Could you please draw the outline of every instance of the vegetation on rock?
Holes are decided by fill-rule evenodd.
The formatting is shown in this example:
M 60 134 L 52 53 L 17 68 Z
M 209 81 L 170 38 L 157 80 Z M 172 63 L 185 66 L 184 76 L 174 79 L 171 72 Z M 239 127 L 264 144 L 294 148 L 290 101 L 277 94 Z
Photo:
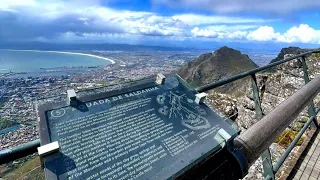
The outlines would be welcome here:
M 287 148 L 290 144 L 295 138 L 298 134 L 300 132 L 295 131 L 291 129 L 287 128 L 287 129 L 283 131 L 279 137 L 277 138 L 275 142 L 282 146 L 282 147 Z M 298 147 L 299 146 L 303 143 L 304 139 L 304 137 L 301 137 L 297 143 Z

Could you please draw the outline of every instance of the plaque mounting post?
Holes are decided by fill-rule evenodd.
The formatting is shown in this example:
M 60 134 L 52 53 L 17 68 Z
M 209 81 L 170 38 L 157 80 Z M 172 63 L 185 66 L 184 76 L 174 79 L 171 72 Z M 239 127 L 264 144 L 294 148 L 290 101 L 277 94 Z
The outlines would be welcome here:
M 70 104 L 71 105 L 76 105 L 77 102 L 75 101 L 77 100 L 75 90 L 73 89 L 69 89 L 71 90 L 67 90 L 67 93 L 68 101 Z
M 40 156 L 40 158 L 42 169 L 44 166 L 44 164 L 43 157 L 51 154 L 55 152 L 59 151 L 59 145 L 58 141 L 57 141 L 50 143 L 39 147 L 37 148 L 39 156 Z
M 196 96 L 195 101 L 198 105 L 199 103 L 202 102 L 203 102 L 207 95 L 207 93 L 201 92 L 203 93 L 199 93 L 194 96 Z
M 165 79 L 166 77 L 161 73 L 159 73 L 156 78 L 156 83 L 160 85 L 165 83 Z
M 222 144 L 219 144 L 223 147 L 224 147 L 226 143 L 231 137 L 231 135 L 223 129 L 220 129 L 217 133 L 215 137 L 216 140 L 220 143 Z M 222 142 L 219 141 L 223 140 L 222 141 Z
M 41 156 L 42 157 L 55 152 L 59 150 L 59 145 L 58 141 L 55 141 L 55 142 L 44 145 L 37 148 L 39 156 Z

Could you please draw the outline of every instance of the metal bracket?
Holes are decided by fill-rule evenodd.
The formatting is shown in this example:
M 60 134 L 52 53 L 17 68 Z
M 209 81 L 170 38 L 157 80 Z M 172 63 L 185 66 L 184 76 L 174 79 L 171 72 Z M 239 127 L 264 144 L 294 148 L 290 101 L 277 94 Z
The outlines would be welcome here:
M 217 133 L 214 138 L 215 138 L 220 145 L 222 147 L 224 147 L 225 146 L 227 141 L 231 138 L 230 134 L 223 129 L 220 129 Z
M 37 148 L 39 156 L 42 157 L 53 153 L 59 151 L 59 145 L 58 141 L 57 141 L 50 143 L 39 147 Z
M 67 90 L 68 101 L 76 100 L 76 94 L 74 89 L 69 89 L 71 90 Z
M 207 93 L 201 92 L 203 93 L 199 93 L 194 96 L 196 96 L 195 101 L 197 104 L 201 104 L 199 103 L 203 102 L 207 95 Z
M 166 77 L 161 73 L 159 73 L 158 75 L 157 73 L 156 82 L 157 84 L 162 85 L 166 82 L 165 81 Z
M 71 90 L 67 90 L 67 95 L 68 101 L 71 106 L 76 106 L 77 104 L 77 99 L 76 94 L 74 89 L 69 89 Z
M 223 129 L 221 129 L 216 133 L 218 134 L 226 141 L 227 141 L 231 138 L 230 134 Z
M 58 141 L 57 141 L 41 146 L 37 148 L 39 156 L 40 156 L 40 160 L 42 169 L 44 168 L 44 161 L 43 157 L 56 152 L 59 151 L 59 145 Z

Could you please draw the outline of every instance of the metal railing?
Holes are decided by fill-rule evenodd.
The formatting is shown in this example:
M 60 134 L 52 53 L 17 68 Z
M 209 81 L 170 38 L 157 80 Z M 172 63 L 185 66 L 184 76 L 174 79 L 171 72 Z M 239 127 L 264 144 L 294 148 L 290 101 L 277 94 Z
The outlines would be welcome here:
M 310 51 L 288 58 L 257 68 L 241 73 L 235 75 L 210 84 L 199 87 L 195 89 L 199 92 L 207 91 L 246 77 L 251 77 L 253 94 L 255 104 L 256 118 L 261 120 L 235 139 L 235 147 L 238 148 L 247 159 L 247 164 L 242 167 L 246 167 L 251 164 L 261 155 L 263 160 L 264 177 L 267 179 L 275 179 L 275 175 L 284 161 L 307 128 L 312 125 L 312 121 L 318 127 L 319 127 L 316 121 L 316 115 L 319 111 L 319 109 L 315 109 L 313 103 L 309 102 L 313 97 L 317 90 L 318 93 L 320 84 L 319 78 L 315 78 L 311 83 L 299 90 L 299 95 L 295 95 L 286 101 L 287 105 L 292 105 L 293 97 L 298 98 L 298 96 L 307 97 L 305 98 L 299 99 L 299 103 L 303 103 L 289 108 L 283 103 L 263 118 L 258 85 L 257 86 L 256 73 L 269 69 L 276 66 L 299 58 L 302 63 L 304 75 L 304 79 L 306 84 L 310 82 L 305 57 L 314 53 L 320 53 L 320 49 Z M 301 108 L 308 103 L 310 103 L 308 111 L 310 117 L 291 144 L 283 154 L 278 162 L 277 162 L 273 168 L 269 148 L 270 144 L 275 140 L 274 138 L 282 132 L 288 126 L 295 116 L 301 112 L 303 108 Z M 39 140 L 37 140 L 9 149 L 0 151 L 0 164 L 8 163 L 9 162 L 36 152 L 37 148 L 41 145 Z M 274 122 L 274 118 L 278 118 L 278 123 L 273 124 L 273 127 L 277 129 L 276 134 L 272 131 L 268 131 L 265 133 L 274 133 L 272 137 L 263 139 L 268 142 L 258 146 L 249 146 L 243 145 L 249 141 L 255 142 L 253 137 L 254 134 L 261 133 L 261 129 L 253 130 L 264 126 L 260 126 L 270 121 Z M 289 111 L 284 114 L 281 108 L 285 108 Z M 252 153 L 253 147 L 254 147 L 254 150 L 260 149 L 256 153 Z M 288 116 L 291 116 L 285 120 L 281 119 Z M 292 108 L 290 112 L 288 109 Z M 319 88 L 316 90 L 313 88 Z M 249 170 L 247 169 L 243 171 Z
M 235 138 L 234 142 L 236 149 L 238 149 L 243 153 L 246 158 L 247 162 L 249 166 L 262 154 L 264 150 L 268 148 L 276 139 L 292 122 L 300 113 L 313 99 L 320 91 L 320 76 L 314 79 L 309 83 L 303 87 L 290 97 L 279 105 L 276 108 L 263 118 L 237 137 Z M 275 165 L 272 170 L 274 175 L 276 173 L 298 141 L 306 130 L 315 119 L 315 116 L 311 116 L 300 131 L 293 141 L 282 155 L 278 161 Z M 320 109 L 316 109 L 316 113 L 318 113 Z M 272 180 L 272 174 L 271 177 Z

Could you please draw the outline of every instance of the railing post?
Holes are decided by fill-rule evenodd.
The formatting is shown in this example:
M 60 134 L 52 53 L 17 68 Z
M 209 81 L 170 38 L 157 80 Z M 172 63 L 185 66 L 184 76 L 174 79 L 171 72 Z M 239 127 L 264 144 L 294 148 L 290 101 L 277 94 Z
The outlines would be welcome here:
M 253 74 L 251 76 L 252 87 L 253 97 L 255 104 L 255 118 L 258 120 L 262 119 L 263 115 L 262 111 L 260 98 L 258 85 L 257 83 L 256 76 L 257 75 Z M 267 148 L 261 155 L 263 167 L 263 174 L 266 179 L 267 177 L 273 180 L 275 179 L 275 176 L 273 172 L 273 167 L 272 163 L 271 154 L 269 148 Z
M 315 109 L 313 101 L 312 101 L 308 107 L 308 113 L 309 117 L 315 116 L 313 117 L 315 117 L 312 124 L 311 123 L 311 127 L 314 127 L 319 128 L 319 124 L 317 122 Z M 303 56 L 301 57 L 302 67 L 303 65 L 304 78 L 305 84 L 306 84 L 310 82 L 310 79 L 308 73 L 308 68 L 306 63 L 305 56 Z

